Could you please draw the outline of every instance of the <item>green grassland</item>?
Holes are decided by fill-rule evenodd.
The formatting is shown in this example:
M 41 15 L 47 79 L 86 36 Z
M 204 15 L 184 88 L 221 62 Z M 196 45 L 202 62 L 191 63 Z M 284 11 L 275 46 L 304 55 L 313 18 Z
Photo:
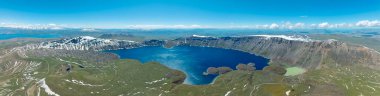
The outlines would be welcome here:
M 285 76 L 293 76 L 301 74 L 305 72 L 306 70 L 302 68 L 298 67 L 290 67 L 285 69 L 288 71 L 286 72 Z
M 344 66 L 346 67 L 330 68 L 326 68 L 318 70 L 311 71 L 304 74 L 304 78 L 308 81 L 315 81 L 315 84 L 325 84 L 334 85 L 334 87 L 328 89 L 333 89 L 333 88 L 341 90 L 343 90 L 342 94 L 344 94 L 350 96 L 375 96 L 379 94 L 380 94 L 380 83 L 380 71 L 368 69 L 368 68 L 359 67 L 353 66 Z
M 84 64 L 84 69 L 74 64 L 70 71 L 66 71 L 67 66 L 69 63 L 60 61 L 54 58 L 34 58 L 30 60 L 43 62 L 40 68 L 36 70 L 39 74 L 33 77 L 40 78 L 46 78 L 46 84 L 55 92 L 63 96 L 92 96 L 97 95 L 101 96 L 130 95 L 134 94 L 137 95 L 158 94 L 162 93 L 163 94 L 173 86 L 172 79 L 164 77 L 165 75 L 175 71 L 168 68 L 157 63 L 152 62 L 145 64 L 141 64 L 140 62 L 133 60 L 120 60 L 113 62 L 101 64 Z M 32 84 L 27 87 L 27 90 L 31 90 L 37 86 L 36 84 Z M 72 59 L 64 58 L 72 61 L 70 62 L 80 62 L 78 61 Z M 27 95 L 32 95 L 38 93 L 37 89 L 35 92 L 31 92 L 32 94 Z M 156 80 L 159 82 L 150 83 Z M 20 90 L 20 94 L 24 94 Z M 78 82 L 73 82 L 73 80 Z M 44 93 L 43 91 L 39 93 Z M 82 83 L 78 83 L 79 82 L 84 82 Z

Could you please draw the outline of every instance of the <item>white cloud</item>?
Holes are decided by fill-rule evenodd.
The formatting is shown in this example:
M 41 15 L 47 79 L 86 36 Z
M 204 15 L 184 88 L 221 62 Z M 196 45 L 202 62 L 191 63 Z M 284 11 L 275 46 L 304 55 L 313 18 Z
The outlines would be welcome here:
M 289 29 L 293 29 L 294 27 L 292 23 L 288 21 L 281 25 L 283 27 L 281 28 Z
M 345 23 L 341 23 L 339 24 L 335 24 L 334 27 L 337 28 L 350 28 L 354 27 L 354 24 Z
M 250 29 L 257 28 L 259 26 L 255 25 L 257 26 L 244 25 L 234 25 L 226 27 L 229 28 L 237 28 Z
M 299 22 L 294 24 L 288 21 L 289 22 L 285 22 L 285 23 L 281 25 L 280 24 L 281 28 L 286 29 L 299 29 L 304 28 L 304 25 L 306 24 Z
M 209 28 L 235 28 L 256 29 L 298 29 L 319 28 L 321 29 L 332 28 L 380 28 L 380 21 L 378 20 L 360 20 L 362 21 L 347 23 L 333 23 L 325 22 L 312 24 L 302 23 L 304 22 L 291 23 L 290 21 L 284 22 L 279 22 L 281 23 L 275 22 L 270 24 L 248 25 L 234 25 L 237 23 L 230 23 L 233 25 L 221 26 L 213 26 L 213 27 L 194 24 L 195 25 L 181 25 L 183 24 L 175 25 L 129 25 L 121 27 L 117 27 L 117 28 L 124 29 L 143 29 L 147 30 L 154 29 L 188 29 Z M 53 24 L 55 23 L 45 24 L 27 24 L 5 23 L 1 23 L 0 21 L 0 27 L 18 28 L 23 29 L 45 29 L 56 30 L 68 28 L 77 28 L 82 30 L 80 31 L 92 32 L 97 30 L 90 28 L 107 28 L 105 27 L 99 27 L 87 26 L 83 27 L 71 25 Z
M 48 26 L 57 26 L 57 24 L 51 23 L 52 24 L 48 24 Z
M 354 24 L 344 23 L 335 24 L 331 24 L 327 22 L 323 22 L 323 23 L 318 24 L 318 28 L 353 28 L 354 26 Z M 314 26 L 316 25 L 312 26 L 312 28 L 317 28 Z
M 331 24 L 327 22 L 323 22 L 319 24 L 312 24 L 306 25 L 305 23 L 301 22 L 294 23 L 294 24 L 288 21 L 283 23 L 277 24 L 279 23 L 266 24 L 251 26 L 246 25 L 234 26 L 230 26 L 227 28 L 240 28 L 263 29 L 296 29 L 313 28 L 351 28 L 355 27 L 355 25 L 350 23 L 343 23 L 335 24 Z
M 186 29 L 201 28 L 208 28 L 207 26 L 195 25 L 127 25 L 126 28 L 133 29 L 167 29 L 165 28 L 174 29 Z
M 330 26 L 331 25 L 327 22 L 325 22 L 318 24 L 318 27 L 321 28 L 329 28 Z
M 341 23 L 339 24 L 335 24 L 335 27 L 339 28 L 343 28 L 348 27 L 348 24 L 346 23 Z
M 309 16 L 299 16 L 302 18 L 307 18 Z
M 296 28 L 302 28 L 306 25 L 303 23 L 298 22 L 299 23 L 297 23 L 293 26 Z
M 66 28 L 64 25 L 50 24 L 24 24 L 8 23 L 1 23 L 0 26 L 1 27 L 15 28 L 24 29 L 29 29 L 34 30 L 45 29 L 58 30 Z
M 272 23 L 269 27 L 269 29 L 278 29 L 279 27 L 279 25 L 275 23 Z
M 268 29 L 270 25 L 266 24 L 262 25 L 255 25 L 255 27 L 253 28 L 260 29 Z
M 312 28 L 320 28 L 324 29 L 331 28 L 355 28 L 372 27 L 380 27 L 380 21 L 378 20 L 371 20 L 373 21 L 367 20 L 361 20 L 363 21 L 359 21 L 356 23 L 334 23 L 324 22 L 317 24 L 310 24 L 306 25 L 305 23 L 301 22 L 296 23 L 294 24 L 288 21 L 283 23 L 277 24 L 278 23 L 273 23 L 269 25 L 268 24 L 256 25 L 255 28 L 260 29 L 295 29 Z M 249 26 L 245 26 L 244 28 L 248 27 Z
M 356 24 L 356 26 L 361 27 L 380 27 L 380 21 L 376 20 L 371 21 L 369 20 L 361 20 L 363 21 L 358 21 Z

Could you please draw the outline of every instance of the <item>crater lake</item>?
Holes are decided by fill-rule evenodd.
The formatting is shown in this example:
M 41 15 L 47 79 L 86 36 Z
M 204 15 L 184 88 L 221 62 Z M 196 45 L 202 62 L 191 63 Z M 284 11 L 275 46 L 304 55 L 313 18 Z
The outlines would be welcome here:
M 236 66 L 240 63 L 245 63 L 243 64 L 251 63 L 255 63 L 256 70 L 262 70 L 266 66 L 268 66 L 269 59 L 263 57 L 248 53 L 240 51 L 228 49 L 216 48 L 206 47 L 184 46 L 178 46 L 171 48 L 166 48 L 159 46 L 149 46 L 145 47 L 129 49 L 111 50 L 107 50 L 104 52 L 110 52 L 119 55 L 121 59 L 136 59 L 144 63 L 149 62 L 158 62 L 170 68 L 174 69 L 179 70 L 185 73 L 187 77 L 186 76 L 185 84 L 198 85 L 210 84 L 218 75 L 204 75 L 203 72 L 206 72 L 209 67 L 229 67 L 236 70 Z

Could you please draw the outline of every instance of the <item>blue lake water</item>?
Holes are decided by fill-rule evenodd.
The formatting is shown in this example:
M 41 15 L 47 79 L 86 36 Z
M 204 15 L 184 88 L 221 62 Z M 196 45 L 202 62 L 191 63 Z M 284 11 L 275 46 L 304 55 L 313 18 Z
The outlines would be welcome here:
M 57 34 L 0 34 L 0 40 L 3 40 L 17 38 L 57 38 L 61 36 Z
M 185 83 L 188 84 L 198 85 L 207 84 L 211 83 L 217 75 L 202 75 L 207 69 L 209 67 L 229 67 L 235 69 L 236 65 L 240 63 L 248 63 L 252 62 L 256 64 L 256 69 L 260 70 L 264 68 L 264 67 L 268 65 L 269 59 L 244 52 L 233 50 L 226 49 L 205 47 L 183 46 L 178 46 L 170 49 L 159 46 L 151 46 L 149 47 L 144 47 L 131 49 L 113 50 L 108 50 L 105 52 L 111 52 L 119 55 L 121 59 L 136 59 L 141 61 L 145 63 L 146 62 L 155 61 L 160 63 L 170 68 L 179 70 L 184 72 L 187 76 Z

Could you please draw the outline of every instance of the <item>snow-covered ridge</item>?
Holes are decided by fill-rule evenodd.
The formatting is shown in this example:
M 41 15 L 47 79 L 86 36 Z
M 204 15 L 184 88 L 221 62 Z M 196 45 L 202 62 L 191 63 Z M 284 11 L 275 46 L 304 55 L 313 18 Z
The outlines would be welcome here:
M 76 50 L 99 50 L 99 48 L 110 46 L 114 46 L 116 47 L 120 46 L 124 46 L 136 44 L 138 43 L 134 41 L 124 40 L 105 39 L 97 38 L 89 36 L 81 36 L 79 37 L 72 38 L 68 39 L 64 39 L 55 41 L 44 42 L 38 45 L 40 46 L 37 47 L 42 48 L 48 48 L 57 49 Z
M 5 52 L 6 54 L 15 53 L 19 54 L 19 56 L 24 57 L 28 57 L 26 54 L 27 51 L 37 49 L 54 49 L 73 50 L 92 50 L 96 51 L 103 50 L 122 49 L 126 49 L 139 47 L 146 46 L 142 43 L 133 41 L 126 40 L 106 39 L 97 38 L 89 36 L 81 36 L 79 37 L 69 38 L 53 41 L 42 42 L 37 44 L 26 44 L 28 45 L 12 48 L 12 49 Z M 4 56 L 0 56 L 1 59 Z
M 282 38 L 287 40 L 302 41 L 307 42 L 312 41 L 314 40 L 311 40 L 308 36 L 304 35 L 305 36 L 295 35 L 290 36 L 284 35 L 248 35 L 251 36 L 265 37 L 266 39 L 275 38 Z

